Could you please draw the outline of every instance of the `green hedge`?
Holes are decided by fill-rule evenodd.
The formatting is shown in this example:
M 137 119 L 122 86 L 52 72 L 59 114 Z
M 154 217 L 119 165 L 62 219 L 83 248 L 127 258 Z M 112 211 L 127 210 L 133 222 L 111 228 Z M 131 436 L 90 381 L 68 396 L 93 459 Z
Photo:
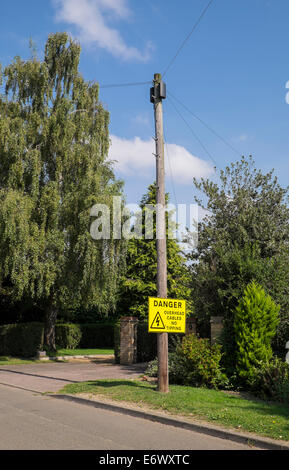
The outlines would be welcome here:
M 157 356 L 157 334 L 152 333 L 148 333 L 148 323 L 144 322 L 139 322 L 137 326 L 137 362 L 141 363 L 144 362 L 149 362 Z
M 35 357 L 37 351 L 43 349 L 44 329 L 44 325 L 41 323 L 33 322 L 34 323 L 4 325 L 0 327 L 0 355 L 7 356 L 11 356 L 27 358 Z
M 105 324 L 56 324 L 56 347 L 63 349 L 69 349 L 84 348 L 88 349 L 99 348 L 113 348 L 114 342 L 114 324 L 109 323 Z M 21 324 L 15 324 L 0 326 L 0 355 L 5 356 L 10 356 L 28 358 L 35 357 L 38 350 L 43 350 L 44 334 L 44 324 L 36 322 Z
M 74 349 L 79 348 L 80 343 L 82 336 L 80 325 L 74 324 L 57 324 L 55 330 L 55 343 L 57 349 Z
M 101 324 L 81 324 L 82 337 L 80 345 L 81 348 L 113 348 L 114 344 L 114 323 L 105 323 Z
M 109 323 L 105 324 L 56 324 L 56 346 L 61 349 L 94 348 L 113 348 L 114 342 L 114 323 Z

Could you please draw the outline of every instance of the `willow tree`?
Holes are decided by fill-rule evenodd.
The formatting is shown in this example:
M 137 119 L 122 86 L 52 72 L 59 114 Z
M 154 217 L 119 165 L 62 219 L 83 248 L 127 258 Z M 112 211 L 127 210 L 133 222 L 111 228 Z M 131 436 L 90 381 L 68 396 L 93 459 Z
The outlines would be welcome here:
M 80 46 L 64 32 L 48 36 L 43 61 L 34 56 L 25 61 L 18 57 L 2 71 L 0 78 L 2 92 L 0 99 L 0 290 L 16 300 L 29 296 L 45 305 L 45 344 L 50 348 L 55 348 L 55 325 L 59 308 L 96 306 L 106 312 L 112 307 L 117 280 L 117 266 L 122 247 L 112 240 L 93 240 L 90 235 L 90 211 L 93 205 L 99 203 L 111 206 L 113 195 L 121 195 L 121 183 L 115 180 L 111 166 L 107 158 L 109 146 L 109 114 L 99 101 L 98 84 L 85 81 L 79 72 Z

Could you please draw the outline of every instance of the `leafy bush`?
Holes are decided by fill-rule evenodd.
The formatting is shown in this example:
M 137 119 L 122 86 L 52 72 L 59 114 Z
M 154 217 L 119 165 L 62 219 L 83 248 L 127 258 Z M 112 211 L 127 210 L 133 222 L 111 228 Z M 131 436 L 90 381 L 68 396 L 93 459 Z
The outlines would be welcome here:
M 221 344 L 222 348 L 223 355 L 221 360 L 221 364 L 224 369 L 229 377 L 230 377 L 236 374 L 236 342 L 235 337 L 234 324 L 231 319 L 226 316 L 223 320 L 223 328 L 220 335 L 218 342 Z
M 168 361 L 169 379 L 171 383 L 178 384 L 182 384 L 185 374 L 184 364 L 176 352 L 170 352 L 168 356 Z M 150 361 L 148 365 L 145 373 L 150 377 L 158 377 L 158 358 L 153 359 L 155 360 Z
M 112 347 L 114 343 L 114 324 L 56 324 L 56 344 L 58 348 L 68 349 L 85 348 L 101 348 Z
M 57 324 L 55 331 L 56 338 L 55 342 L 57 348 L 70 349 L 75 349 L 79 347 L 82 335 L 80 325 L 72 324 Z
M 226 376 L 222 371 L 220 364 L 222 354 L 220 345 L 210 345 L 209 340 L 197 338 L 194 334 L 184 337 L 181 344 L 178 345 L 175 352 L 169 354 L 169 368 L 170 382 L 178 384 L 194 386 L 199 387 L 218 388 L 227 386 L 228 380 Z M 149 364 L 146 372 L 148 375 L 157 376 L 157 358 Z
M 267 295 L 262 287 L 254 282 L 251 282 L 245 290 L 243 298 L 240 300 L 235 312 L 234 329 L 237 348 L 236 353 L 236 366 L 237 372 L 240 378 L 247 387 L 254 380 L 255 370 L 259 364 L 268 362 L 272 356 L 272 350 L 271 343 L 276 333 L 277 326 L 279 322 L 278 314 L 281 306 L 277 306 L 269 295 Z
M 82 335 L 80 343 L 80 348 L 109 348 L 113 347 L 114 343 L 114 323 L 97 323 L 93 324 L 83 324 L 79 325 L 80 329 L 81 329 Z
M 217 388 L 223 386 L 227 383 L 227 379 L 221 368 L 220 363 L 222 355 L 220 344 L 211 345 L 208 339 L 197 338 L 196 336 L 192 334 L 183 339 L 181 347 L 177 348 L 177 355 L 183 365 L 186 375 L 184 379 L 184 384 L 196 386 L 205 386 L 211 388 Z
M 257 395 L 264 399 L 268 398 L 274 400 L 285 403 L 289 404 L 289 366 L 283 359 L 283 361 L 276 357 L 268 363 L 264 363 L 260 365 L 258 369 L 255 369 L 255 375 L 254 380 L 252 384 L 252 391 Z
M 276 335 L 273 340 L 272 347 L 275 354 L 282 359 L 284 359 L 286 355 L 285 345 L 289 340 L 289 320 L 283 320 L 278 324 Z
M 148 363 L 145 373 L 147 376 L 152 377 L 157 377 L 158 375 L 158 358 L 156 358 L 154 359 Z M 169 365 L 169 373 L 170 371 L 170 363 Z M 170 356 L 169 354 L 169 358 L 170 360 Z
M 28 358 L 35 357 L 37 351 L 43 349 L 44 327 L 43 323 L 32 322 L 32 323 L 4 325 L 0 327 L 0 355 Z

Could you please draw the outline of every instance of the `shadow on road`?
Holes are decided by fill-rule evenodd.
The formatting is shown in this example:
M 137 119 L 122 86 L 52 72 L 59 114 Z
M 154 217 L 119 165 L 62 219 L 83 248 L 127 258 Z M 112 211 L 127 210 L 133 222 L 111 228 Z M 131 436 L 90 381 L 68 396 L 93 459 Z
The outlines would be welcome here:
M 7 369 L 0 369 L 0 371 L 7 373 L 8 372 L 18 375 L 31 376 L 39 378 L 50 379 L 54 380 L 67 382 L 69 383 L 73 382 L 74 383 L 78 383 L 78 381 L 75 381 L 57 377 L 53 377 L 46 375 L 45 376 L 43 375 L 36 374 L 25 372 L 15 371 Z

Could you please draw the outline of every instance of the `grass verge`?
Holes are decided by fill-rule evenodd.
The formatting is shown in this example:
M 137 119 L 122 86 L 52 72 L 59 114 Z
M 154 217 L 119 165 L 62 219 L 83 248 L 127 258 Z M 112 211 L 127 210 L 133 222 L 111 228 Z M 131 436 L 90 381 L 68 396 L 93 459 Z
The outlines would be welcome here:
M 66 356 L 87 355 L 114 355 L 114 349 L 77 349 L 73 350 L 65 349 L 60 349 L 55 352 L 47 352 L 47 356 L 56 357 Z M 25 364 L 42 363 L 46 363 L 50 361 L 42 361 L 35 359 L 25 359 L 16 357 L 6 356 L 0 356 L 0 365 L 12 365 Z
M 169 394 L 162 394 L 156 391 L 156 386 L 149 383 L 138 381 L 110 380 L 98 380 L 98 381 L 70 384 L 63 388 L 59 393 L 72 394 L 87 394 L 95 396 L 101 396 L 118 401 L 123 401 L 148 407 L 152 410 L 162 410 L 177 415 L 192 417 L 239 430 L 252 432 L 267 437 L 289 441 L 289 406 L 277 403 L 269 403 L 256 399 L 247 398 L 227 392 L 198 388 L 171 385 Z
M 60 356 L 66 356 L 85 355 L 114 355 L 114 350 L 112 349 L 72 349 L 74 350 L 68 349 L 59 349 L 55 352 L 47 352 L 47 356 L 51 356 L 55 357 Z
M 26 359 L 16 358 L 8 356 L 0 356 L 0 365 L 9 365 L 28 364 L 32 364 L 36 362 L 42 362 L 40 361 Z

